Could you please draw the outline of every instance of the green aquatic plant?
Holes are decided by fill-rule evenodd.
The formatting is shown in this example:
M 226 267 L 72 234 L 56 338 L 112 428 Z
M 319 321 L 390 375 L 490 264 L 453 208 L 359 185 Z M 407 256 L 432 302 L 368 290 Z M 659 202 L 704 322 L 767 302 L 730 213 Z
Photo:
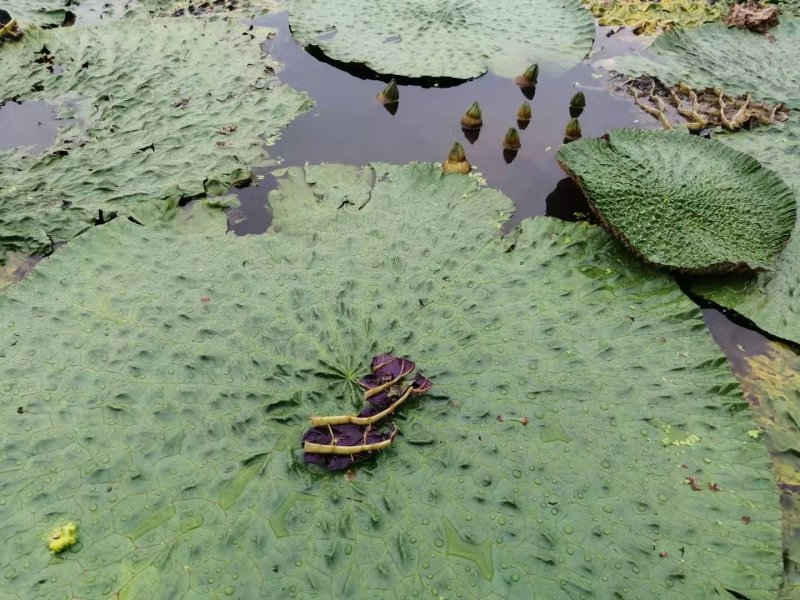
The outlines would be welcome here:
M 693 89 L 718 88 L 733 96 L 744 96 L 750 93 L 754 99 L 776 104 L 782 102 L 793 108 L 800 108 L 800 70 L 794 67 L 800 60 L 800 18 L 783 17 L 780 24 L 765 35 L 745 30 L 729 27 L 722 23 L 708 23 L 695 28 L 670 31 L 659 36 L 650 48 L 657 55 L 653 58 L 632 55 L 615 58 L 617 69 L 631 76 L 645 75 L 655 77 L 669 87 L 683 81 Z
M 580 139 L 582 136 L 582 132 L 580 123 L 577 118 L 574 117 L 569 120 L 565 129 L 565 133 L 564 138 L 567 141 L 574 141 Z
M 570 100 L 569 113 L 572 118 L 578 118 L 583 112 L 585 108 L 586 104 L 585 97 L 583 92 L 577 92 Z
M 438 165 L 422 163 L 398 167 L 378 163 L 363 168 L 329 165 L 280 170 L 269 200 L 275 218 L 266 236 L 227 236 L 223 215 L 143 226 L 121 218 L 87 232 L 43 261 L 31 276 L 0 295 L 0 412 L 3 500 L 3 593 L 18 597 L 182 597 L 259 597 L 267 587 L 304 598 L 421 597 L 534 598 L 614 597 L 715 598 L 723 588 L 755 600 L 774 599 L 782 574 L 779 501 L 764 442 L 746 436 L 754 427 L 725 359 L 705 329 L 700 311 L 667 275 L 641 265 L 599 228 L 542 217 L 525 220 L 507 237 L 499 233 L 514 208 L 510 200 L 467 176 L 443 175 Z M 357 470 L 336 475 L 307 468 L 298 442 L 310 415 L 329 415 L 364 406 L 361 378 L 376 352 L 401 352 L 417 361 L 435 384 L 427 396 L 409 398 L 393 419 L 401 431 L 391 448 Z M 41 549 L 42 532 L 81 514 L 81 550 L 74 560 L 55 561 Z M 664 426 L 702 438 L 692 446 L 663 446 Z M 721 489 L 693 491 L 686 476 Z
M 32 26 L 48 26 L 59 25 L 64 22 L 70 6 L 74 3 L 70 0 L 4 0 L 0 8 L 8 12 L 12 18 L 16 20 L 20 27 L 25 28 Z
M 558 155 L 559 163 L 584 190 L 590 205 L 606 227 L 631 250 L 650 263 L 678 271 L 707 273 L 771 269 L 795 226 L 796 208 L 793 193 L 777 174 L 763 167 L 753 158 L 719 143 L 678 131 L 650 131 L 623 129 L 613 131 L 599 139 L 589 139 L 563 146 Z
M 603 26 L 623 26 L 632 27 L 637 34 L 652 35 L 666 29 L 685 28 L 699 25 L 705 22 L 721 20 L 728 12 L 729 2 L 724 0 L 583 0 Z
M 0 152 L 0 264 L 8 251 L 41 254 L 114 215 L 130 215 L 144 206 L 165 204 L 185 198 L 223 193 L 233 184 L 251 179 L 250 165 L 265 162 L 264 135 L 269 143 L 281 128 L 312 104 L 307 96 L 277 82 L 268 72 L 278 65 L 263 55 L 260 44 L 269 30 L 247 31 L 247 25 L 229 21 L 189 18 L 129 19 L 98 27 L 78 27 L 29 32 L 19 41 L 3 47 L 0 63 L 0 99 L 46 101 L 59 104 L 62 126 L 54 145 L 39 155 L 29 155 L 24 148 Z
M 777 484 L 780 490 L 783 518 L 783 539 L 786 568 L 784 582 L 778 597 L 787 600 L 797 597 L 800 587 L 800 391 L 800 357 L 792 348 L 776 342 L 766 342 L 765 348 L 745 357 L 745 367 L 737 373 L 755 419 L 761 428 L 747 433 L 758 439 L 763 434 L 772 458 Z
M 521 74 L 515 78 L 515 83 L 522 88 L 535 88 L 538 82 L 539 66 L 538 64 L 532 64 Z
M 442 164 L 442 169 L 445 174 L 457 173 L 460 174 L 468 174 L 471 170 L 472 167 L 466 156 L 463 146 L 459 143 L 455 142 L 450 150 L 446 159 Z
M 395 79 L 391 79 L 389 83 L 385 87 L 378 95 L 378 100 L 383 104 L 393 104 L 399 102 L 399 90 Z
M 753 322 L 760 328 L 777 337 L 800 344 L 800 307 L 795 296 L 795 291 L 800 285 L 800 221 L 792 229 L 790 240 L 771 269 L 751 277 L 734 277 L 704 278 L 692 283 L 692 291 L 707 299 L 736 312 Z M 748 153 L 779 174 L 795 191 L 795 202 L 800 189 L 800 169 L 798 161 L 800 154 L 800 114 L 794 109 L 785 124 L 758 128 L 754 130 L 715 137 L 721 142 L 740 151 Z
M 461 127 L 467 129 L 478 129 L 482 127 L 482 111 L 477 101 L 474 101 L 461 119 Z
M 510 127 L 507 131 L 504 137 L 503 143 L 503 147 L 508 150 L 520 150 L 521 144 L 518 130 L 514 127 Z
M 531 120 L 532 116 L 532 109 L 531 105 L 529 101 L 525 100 L 520 106 L 517 112 L 517 119 L 527 124 Z
M 403 0 L 293 0 L 289 6 L 291 33 L 303 45 L 319 48 L 329 58 L 340 62 L 362 64 L 380 74 L 420 78 L 472 79 L 488 71 L 511 78 L 534 59 L 554 69 L 567 69 L 579 63 L 590 50 L 594 36 L 594 21 L 579 0 L 504 0 L 500 2 L 467 2 Z

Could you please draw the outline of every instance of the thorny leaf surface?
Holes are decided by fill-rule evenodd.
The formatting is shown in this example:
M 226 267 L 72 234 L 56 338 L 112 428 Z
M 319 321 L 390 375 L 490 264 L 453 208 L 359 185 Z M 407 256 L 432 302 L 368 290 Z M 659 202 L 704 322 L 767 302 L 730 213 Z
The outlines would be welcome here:
M 800 18 L 786 16 L 781 18 L 780 24 L 765 35 L 727 26 L 723 23 L 707 23 L 695 28 L 668 31 L 659 36 L 650 48 L 657 56 L 650 58 L 632 55 L 619 57 L 616 62 L 619 70 L 632 76 L 647 75 L 656 77 L 664 83 L 671 86 L 682 80 L 694 88 L 718 87 L 735 96 L 751 93 L 754 99 L 774 103 L 783 102 L 794 108 L 800 108 L 800 69 L 795 67 L 800 61 Z
M 7 410 L 0 412 L 3 591 L 10 598 L 92 597 L 175 598 L 183 595 L 259 597 L 391 597 L 551 598 L 716 598 L 729 588 L 753 600 L 774 599 L 782 573 L 778 496 L 764 442 L 746 435 L 754 427 L 740 390 L 694 305 L 668 276 L 641 266 L 597 227 L 542 218 L 527 220 L 509 238 L 498 234 L 514 205 L 468 176 L 444 175 L 436 164 L 374 165 L 362 169 L 332 165 L 279 172 L 279 189 L 270 196 L 276 220 L 266 236 L 236 238 L 208 228 L 177 234 L 171 227 L 141 227 L 121 218 L 75 239 L 0 298 L 0 399 Z M 436 387 L 396 416 L 402 435 L 375 462 L 349 477 L 310 473 L 296 444 L 311 414 L 335 414 L 349 396 L 355 410 L 363 400 L 356 382 L 376 352 L 404 353 L 422 365 Z M 69 520 L 80 526 L 80 544 L 53 561 L 42 540 L 54 526 Z M 687 475 L 721 491 L 692 491 Z
M 650 263 L 684 272 L 736 271 L 769 269 L 788 240 L 796 221 L 796 206 L 793 192 L 775 173 L 763 167 L 751 157 L 719 143 L 678 131 L 648 131 L 620 128 L 599 139 L 586 139 L 564 145 L 558 155 L 558 161 L 585 191 L 590 205 L 607 227 L 633 251 Z
M 260 44 L 270 31 L 259 28 L 247 33 L 245 24 L 188 17 L 179 18 L 123 20 L 107 26 L 66 28 L 28 33 L 21 41 L 3 48 L 0 63 L 0 98 L 43 100 L 61 105 L 64 116 L 74 116 L 78 123 L 63 127 L 54 146 L 40 155 L 28 156 L 23 150 L 0 152 L 0 264 L 9 250 L 35 254 L 49 251 L 54 243 L 70 239 L 99 220 L 99 215 L 130 214 L 141 203 L 156 203 L 225 192 L 232 183 L 249 179 L 249 165 L 265 160 L 262 144 L 311 104 L 306 96 L 276 82 L 270 74 L 277 65 L 263 56 Z
M 774 336 L 800 343 L 800 304 L 797 299 L 797 292 L 800 287 L 800 221 L 795 226 L 790 240 L 778 258 L 773 270 L 750 278 L 739 277 L 705 278 L 692 285 L 693 291 L 720 305 L 734 310 Z M 800 190 L 800 111 L 793 110 L 786 124 L 760 128 L 749 132 L 740 132 L 715 138 L 724 143 L 754 156 L 765 165 L 778 172 L 795 191 L 795 197 Z
M 594 23 L 590 13 L 583 8 L 580 0 L 505 0 L 501 2 L 431 0 L 293 0 L 289 7 L 292 33 L 303 45 L 319 47 L 328 57 L 338 61 L 363 64 L 381 74 L 412 77 L 442 77 L 471 80 L 489 70 L 504 77 L 518 76 L 530 63 L 539 62 L 543 68 L 569 68 L 579 63 L 591 49 L 594 33 Z

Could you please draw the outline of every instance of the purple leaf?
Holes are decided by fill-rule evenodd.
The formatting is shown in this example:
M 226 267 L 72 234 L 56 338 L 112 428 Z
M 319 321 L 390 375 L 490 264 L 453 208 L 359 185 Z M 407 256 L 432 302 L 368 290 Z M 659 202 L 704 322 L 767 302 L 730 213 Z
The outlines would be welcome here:
M 379 386 L 391 380 L 387 375 L 380 373 L 372 373 L 363 377 L 358 381 L 359 385 L 366 389 L 371 389 Z
M 341 425 L 313 427 L 304 433 L 302 440 L 314 443 L 327 445 L 346 446 L 371 445 L 393 438 L 396 432 L 386 433 L 369 426 L 363 426 L 352 424 L 345 424 Z M 364 452 L 352 455 L 343 455 L 307 452 L 303 454 L 305 462 L 318 465 L 329 470 L 339 470 L 347 468 L 353 464 L 364 460 L 373 454 L 373 452 Z
M 377 406 L 381 406 L 384 408 L 388 407 L 394 400 L 391 394 L 389 388 L 367 399 L 367 402 L 373 405 Z
M 383 411 L 387 407 L 378 406 L 371 404 L 366 404 L 361 410 L 358 414 L 358 417 L 370 417 Z
M 327 462 L 326 468 L 331 471 L 342 470 L 347 468 L 356 462 L 366 458 L 359 455 L 328 455 L 329 459 Z
M 390 380 L 396 380 L 409 374 L 416 368 L 415 362 L 399 357 L 394 357 L 394 359 L 380 366 L 375 372 L 388 376 Z
M 381 354 L 373 357 L 371 363 L 371 369 L 373 372 L 379 369 L 384 365 L 396 359 L 396 357 L 392 355 L 388 354 Z
M 432 382 L 427 378 L 418 372 L 411 385 L 413 394 L 422 394 L 426 393 L 430 390 L 432 386 Z

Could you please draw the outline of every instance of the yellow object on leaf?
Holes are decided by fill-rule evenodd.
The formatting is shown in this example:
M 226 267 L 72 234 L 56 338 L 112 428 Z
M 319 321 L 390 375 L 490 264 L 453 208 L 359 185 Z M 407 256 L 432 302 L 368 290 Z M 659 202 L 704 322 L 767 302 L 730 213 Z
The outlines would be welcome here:
M 595 16 L 599 18 L 600 24 L 606 26 L 632 26 L 636 34 L 653 35 L 667 28 L 696 26 L 704 22 L 721 20 L 727 13 L 727 5 L 722 2 L 712 4 L 705 0 L 584 0 Z
M 73 545 L 77 542 L 77 526 L 72 522 L 70 522 L 65 525 L 57 527 L 50 535 L 48 539 L 48 546 L 51 551 L 56 554 L 60 553 Z

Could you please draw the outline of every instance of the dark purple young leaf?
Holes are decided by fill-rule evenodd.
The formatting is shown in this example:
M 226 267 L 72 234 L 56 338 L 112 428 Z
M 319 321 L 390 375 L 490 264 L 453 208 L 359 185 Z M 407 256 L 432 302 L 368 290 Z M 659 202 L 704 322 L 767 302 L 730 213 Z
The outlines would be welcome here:
M 365 418 L 373 416 L 383 411 L 387 406 L 380 406 L 372 404 L 366 404 L 356 416 Z
M 415 363 L 409 360 L 399 357 L 395 357 L 394 359 L 376 369 L 375 373 L 385 374 L 391 380 L 395 380 L 411 373 L 416 367 Z
M 432 386 L 432 382 L 422 374 L 418 373 L 413 381 L 411 385 L 413 394 L 422 394 L 426 393 L 430 390 Z
M 372 373 L 363 377 L 358 381 L 359 385 L 365 389 L 371 389 L 380 386 L 392 379 L 387 375 L 382 373 Z
M 309 464 L 313 464 L 324 467 L 327 465 L 327 459 L 328 455 L 306 452 L 304 454 L 304 461 Z
M 396 357 L 392 355 L 388 354 L 381 354 L 373 357 L 371 363 L 371 370 L 376 371 L 384 365 L 396 359 Z
M 365 459 L 366 455 L 328 455 L 328 462 L 327 460 L 326 468 L 331 471 L 342 470 L 348 468 L 355 463 Z
M 374 444 L 393 438 L 396 434 L 396 430 L 389 433 L 382 432 L 369 426 L 363 426 L 350 424 L 331 426 L 330 431 L 327 426 L 317 427 L 311 429 L 304 434 L 304 441 L 312 441 L 309 438 L 326 440 L 321 442 L 313 442 L 331 445 L 331 430 L 338 446 L 352 446 L 364 444 Z M 371 456 L 374 452 L 365 452 L 353 455 L 342 455 L 307 452 L 303 456 L 306 463 L 318 465 L 332 471 L 344 469 L 354 464 L 365 460 Z
M 331 437 L 329 429 L 323 425 L 319 427 L 313 427 L 307 430 L 303 435 L 301 439 L 302 442 L 307 442 L 321 444 L 331 444 Z
M 379 406 L 385 408 L 389 406 L 395 399 L 388 389 L 387 389 L 367 399 L 367 402 L 372 405 Z

